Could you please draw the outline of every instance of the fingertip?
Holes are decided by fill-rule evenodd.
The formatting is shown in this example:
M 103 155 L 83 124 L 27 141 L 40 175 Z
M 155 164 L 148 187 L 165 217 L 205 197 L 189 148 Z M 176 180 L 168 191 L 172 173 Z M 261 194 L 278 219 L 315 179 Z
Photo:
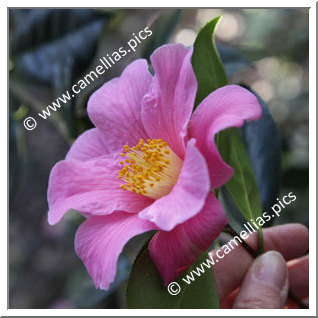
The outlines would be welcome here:
M 276 251 L 270 251 L 258 257 L 251 265 L 245 277 L 234 304 L 233 308 L 280 308 L 284 307 L 287 299 L 288 291 L 288 271 L 286 263 L 282 255 Z

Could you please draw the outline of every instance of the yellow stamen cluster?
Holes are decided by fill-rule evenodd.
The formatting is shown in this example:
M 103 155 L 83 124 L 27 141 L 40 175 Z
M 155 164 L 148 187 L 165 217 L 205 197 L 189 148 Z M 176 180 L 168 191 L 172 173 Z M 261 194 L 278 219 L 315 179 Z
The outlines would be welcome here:
M 172 189 L 176 182 L 182 167 L 182 161 L 169 147 L 167 143 L 161 139 L 147 139 L 147 141 L 140 139 L 138 145 L 131 147 L 124 145 L 124 152 L 119 155 L 123 158 L 118 162 L 124 167 L 119 171 L 118 178 L 122 181 L 121 188 L 138 194 L 147 196 L 156 199 L 168 194 Z

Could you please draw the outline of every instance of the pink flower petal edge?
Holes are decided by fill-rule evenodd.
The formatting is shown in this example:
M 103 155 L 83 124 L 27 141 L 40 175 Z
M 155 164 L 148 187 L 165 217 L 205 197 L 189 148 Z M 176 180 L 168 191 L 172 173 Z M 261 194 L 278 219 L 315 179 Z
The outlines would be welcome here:
M 203 100 L 192 115 L 189 126 L 189 135 L 197 140 L 197 147 L 206 159 L 209 168 L 211 187 L 214 189 L 223 185 L 230 179 L 233 173 L 233 169 L 226 164 L 221 157 L 215 143 L 214 138 L 216 134 L 222 130 L 232 127 L 241 127 L 245 120 L 258 120 L 261 116 L 261 108 L 256 97 L 246 89 L 236 85 L 228 85 L 214 91 Z
M 118 258 L 124 246 L 132 237 L 156 229 L 155 225 L 147 221 L 139 219 L 138 215 L 119 212 L 106 216 L 94 216 L 85 221 L 78 229 L 75 238 L 75 251 L 82 260 L 88 272 L 93 279 L 96 288 L 107 290 L 115 278 Z
M 73 160 L 86 161 L 103 156 L 110 153 L 110 151 L 104 141 L 105 139 L 102 133 L 97 128 L 93 128 L 88 130 L 83 133 L 75 140 L 67 154 L 66 160 Z
M 161 138 L 167 142 L 172 150 L 181 158 L 183 159 L 185 151 L 185 138 L 187 134 L 187 125 L 191 115 L 194 103 L 197 87 L 196 79 L 190 62 L 192 51 L 179 44 L 163 45 L 152 54 L 151 59 L 155 74 L 149 91 L 143 100 L 142 119 L 145 128 L 150 138 Z
M 125 144 L 132 146 L 138 143 L 140 138 L 147 139 L 148 137 L 142 122 L 141 115 L 142 102 L 144 95 L 148 92 L 152 78 L 148 68 L 147 61 L 141 59 L 135 61 L 128 65 L 119 78 L 113 79 L 106 83 L 91 96 L 88 102 L 88 113 L 91 120 L 94 124 L 104 135 L 104 142 L 109 152 L 115 152 L 120 151 Z
M 138 212 L 153 202 L 153 200 L 147 197 L 141 197 L 135 193 L 124 191 L 120 188 L 120 184 L 118 178 L 118 167 L 116 157 L 109 155 L 83 162 L 75 160 L 65 160 L 58 163 L 52 169 L 49 182 L 48 195 L 49 210 L 48 215 L 48 222 L 53 225 L 60 221 L 63 215 L 71 209 L 76 210 L 86 216 L 93 215 L 106 215 L 117 210 L 123 210 L 134 213 Z
M 221 205 L 212 192 L 210 192 L 203 208 L 196 216 L 177 226 L 170 232 L 161 231 L 156 233 L 149 243 L 149 249 L 151 258 L 152 258 L 166 285 L 175 279 L 193 263 L 199 256 L 202 252 L 206 251 L 222 230 L 228 221 Z

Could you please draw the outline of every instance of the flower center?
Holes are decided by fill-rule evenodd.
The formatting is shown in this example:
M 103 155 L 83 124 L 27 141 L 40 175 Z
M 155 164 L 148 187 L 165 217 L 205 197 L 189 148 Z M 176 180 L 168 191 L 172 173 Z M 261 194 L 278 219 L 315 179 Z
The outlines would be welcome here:
M 147 139 L 146 143 L 142 138 L 136 146 L 130 147 L 124 144 L 124 152 L 120 154 L 123 158 L 120 162 L 123 167 L 118 174 L 119 179 L 122 183 L 121 188 L 138 194 L 147 196 L 154 199 L 157 199 L 170 193 L 177 180 L 181 170 L 183 161 L 170 149 L 167 143 L 161 139 Z

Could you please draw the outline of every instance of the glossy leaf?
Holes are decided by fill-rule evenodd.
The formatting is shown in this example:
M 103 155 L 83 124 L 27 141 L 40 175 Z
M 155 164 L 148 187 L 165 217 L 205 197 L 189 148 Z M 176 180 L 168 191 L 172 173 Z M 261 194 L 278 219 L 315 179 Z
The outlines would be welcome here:
M 219 149 L 223 158 L 234 170 L 234 174 L 230 180 L 226 183 L 225 187 L 237 207 L 247 221 L 252 220 L 250 219 L 256 220 L 256 218 L 262 215 L 262 208 L 260 198 L 256 181 L 250 160 L 244 146 L 239 130 L 236 128 L 232 128 L 221 132 L 219 135 Z M 262 236 L 261 231 L 259 231 L 260 251 L 262 248 Z
M 276 126 L 270 113 L 264 101 L 254 92 L 252 93 L 257 96 L 262 108 L 262 116 L 260 120 L 253 122 L 247 122 L 240 130 L 245 147 L 252 165 L 261 200 L 262 211 L 269 211 L 270 207 L 276 203 L 276 198 L 278 197 L 281 175 L 281 149 L 280 140 Z M 232 226 L 239 230 L 239 223 L 243 224 L 244 220 L 240 215 L 240 213 L 224 186 L 221 190 L 223 202 Z M 273 219 L 264 224 L 264 227 L 272 225 Z
M 211 21 L 206 24 L 200 31 L 194 43 L 193 53 L 191 62 L 197 79 L 198 84 L 198 88 L 196 96 L 195 105 L 196 106 L 207 96 L 214 90 L 227 84 L 227 79 L 225 71 L 223 67 L 218 53 L 215 46 L 213 35 L 216 25 L 221 17 L 217 17 Z
M 272 205 L 276 203 L 276 199 L 278 195 L 281 177 L 281 146 L 278 131 L 275 123 L 265 103 L 256 93 L 252 91 L 253 94 L 257 96 L 262 108 L 262 116 L 260 120 L 246 123 L 241 129 L 243 140 L 251 161 L 256 180 L 260 194 L 263 211 L 268 211 Z
M 252 91 L 249 87 L 245 86 L 248 89 L 257 97 L 262 109 L 262 117 L 257 121 L 246 122 L 240 130 L 242 138 L 252 164 L 253 169 L 260 194 L 263 211 L 267 211 L 272 205 L 276 203 L 276 199 L 278 195 L 281 176 L 281 147 L 279 134 L 275 123 L 265 102 L 258 96 L 256 92 Z M 227 74 L 229 77 L 243 69 L 252 67 L 252 65 L 239 51 L 224 45 L 217 44 L 217 48 Z M 224 194 L 228 207 L 232 210 L 232 214 L 238 215 L 239 211 L 235 211 L 235 206 L 227 200 L 229 199 L 228 195 Z M 268 226 L 271 222 L 264 224 Z
M 230 196 L 241 213 L 246 219 L 255 218 L 262 213 L 259 195 L 252 166 L 238 130 L 236 129 L 229 129 L 219 133 L 216 137 L 216 142 L 223 158 L 228 164 L 234 168 L 235 172 L 232 178 L 225 186 L 228 191 Z M 227 79 L 225 71 L 220 58 L 216 49 L 213 37 L 214 30 L 219 19 L 219 16 L 205 25 L 200 31 L 195 41 L 192 59 L 192 64 L 198 83 L 198 89 L 196 97 L 196 105 L 212 92 L 218 88 L 227 84 Z M 262 236 L 259 230 L 260 250 L 262 249 Z
M 180 286 L 181 290 L 179 294 L 173 296 L 169 293 L 149 255 L 148 249 L 144 248 L 137 258 L 134 265 L 129 279 L 126 298 L 127 300 L 127 308 L 134 309 L 163 309 L 192 308 L 219 308 L 218 296 L 212 268 L 204 268 L 205 272 L 199 277 L 194 276 L 196 280 L 189 284 L 182 280 L 189 273 L 203 262 L 208 257 L 207 253 L 203 253 L 193 265 L 191 266 L 175 280 Z

